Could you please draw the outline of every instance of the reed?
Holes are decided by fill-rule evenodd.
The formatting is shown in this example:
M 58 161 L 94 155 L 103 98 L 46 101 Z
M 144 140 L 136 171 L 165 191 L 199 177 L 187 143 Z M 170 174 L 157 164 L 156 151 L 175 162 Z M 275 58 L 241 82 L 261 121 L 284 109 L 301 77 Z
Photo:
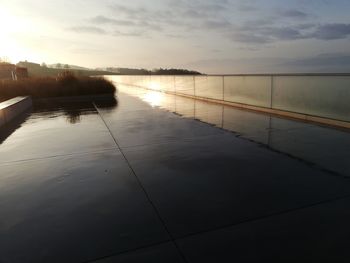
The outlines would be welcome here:
M 38 98 L 63 97 L 68 96 L 96 95 L 101 94 L 111 94 L 112 97 L 115 92 L 116 88 L 113 83 L 101 77 L 78 77 L 66 71 L 65 73 L 61 74 L 56 78 L 52 77 L 38 78 L 29 78 L 16 81 L 8 80 L 4 80 L 0 81 L 0 100 L 4 100 L 19 96 L 32 96 L 33 99 Z

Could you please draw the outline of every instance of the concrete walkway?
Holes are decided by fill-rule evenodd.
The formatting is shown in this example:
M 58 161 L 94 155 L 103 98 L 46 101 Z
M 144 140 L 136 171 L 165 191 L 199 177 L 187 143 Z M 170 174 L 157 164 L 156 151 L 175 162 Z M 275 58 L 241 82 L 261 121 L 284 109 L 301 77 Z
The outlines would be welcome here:
M 15 124 L 4 131 L 0 146 L 0 262 L 252 262 L 347 262 L 350 257 L 348 246 L 350 231 L 350 187 L 348 158 L 350 133 L 233 109 L 217 110 L 219 106 L 152 92 L 123 87 L 118 95 L 118 107 L 106 108 L 101 102 L 36 109 L 20 124 Z M 264 128 L 267 117 L 269 126 Z

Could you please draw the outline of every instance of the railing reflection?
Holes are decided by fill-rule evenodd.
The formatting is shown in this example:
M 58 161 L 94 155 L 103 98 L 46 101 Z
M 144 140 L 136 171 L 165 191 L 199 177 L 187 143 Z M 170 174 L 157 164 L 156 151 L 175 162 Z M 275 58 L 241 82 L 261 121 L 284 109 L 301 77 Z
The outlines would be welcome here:
M 338 130 L 293 120 L 276 117 L 271 115 L 242 110 L 221 104 L 217 104 L 170 94 L 124 85 L 118 85 L 119 91 L 139 98 L 153 107 L 158 107 L 175 113 L 187 118 L 192 118 L 235 133 L 236 135 L 263 145 L 273 150 L 287 154 L 292 157 L 308 162 L 308 163 L 341 175 L 350 175 L 350 165 L 346 157 L 350 148 L 350 133 L 347 131 Z

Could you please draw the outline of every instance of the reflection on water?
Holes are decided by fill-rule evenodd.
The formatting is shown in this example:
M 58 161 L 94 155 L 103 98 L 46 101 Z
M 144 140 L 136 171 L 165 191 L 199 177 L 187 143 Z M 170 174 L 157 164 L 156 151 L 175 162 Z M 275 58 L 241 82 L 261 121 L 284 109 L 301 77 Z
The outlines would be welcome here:
M 33 113 L 38 119 L 47 118 L 55 118 L 65 116 L 68 123 L 75 124 L 81 122 L 83 116 L 85 115 L 96 114 L 96 110 L 92 102 L 58 102 L 47 100 L 49 101 L 45 101 L 35 102 L 33 108 Z M 100 100 L 94 103 L 98 104 L 99 107 L 107 110 L 110 109 L 114 109 L 118 104 L 117 98 L 112 97 L 111 98 Z
M 195 119 L 235 133 L 242 137 L 264 145 L 274 150 L 285 153 L 292 156 L 303 160 L 335 173 L 345 175 L 350 175 L 350 166 L 348 158 L 348 154 L 350 151 L 350 133 L 348 132 L 287 119 L 284 119 L 264 114 L 242 110 L 227 106 L 215 104 L 174 95 L 123 85 L 118 85 L 119 91 L 139 98 L 153 107 L 158 107 L 178 114 L 184 117 Z
M 19 116 L 10 122 L 0 128 L 0 145 L 11 135 L 20 128 L 24 125 L 27 125 L 25 129 L 30 130 L 27 124 L 37 124 L 41 123 L 46 120 L 59 120 L 64 119 L 70 124 L 79 124 L 82 120 L 83 116 L 96 115 L 97 111 L 92 102 L 59 102 L 52 100 L 48 100 L 46 101 L 34 101 L 33 108 L 25 113 Z M 112 110 L 118 106 L 118 102 L 116 98 L 112 97 L 110 98 L 96 101 L 95 103 L 102 109 L 108 110 Z M 29 127 L 34 127 L 33 125 Z
M 162 104 L 162 100 L 164 97 L 161 92 L 155 92 L 151 93 L 148 93 L 144 94 L 143 99 L 144 101 L 148 102 L 151 106 L 155 107 L 156 106 L 160 106 Z

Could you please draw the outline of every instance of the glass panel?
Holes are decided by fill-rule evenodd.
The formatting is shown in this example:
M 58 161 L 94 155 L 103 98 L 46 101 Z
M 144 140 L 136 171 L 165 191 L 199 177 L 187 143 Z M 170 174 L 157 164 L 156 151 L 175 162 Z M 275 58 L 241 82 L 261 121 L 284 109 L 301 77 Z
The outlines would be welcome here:
M 271 76 L 226 76 L 224 79 L 224 89 L 225 95 L 224 97 L 225 101 L 246 104 L 255 106 L 268 107 L 268 109 L 271 105 Z
M 150 76 L 150 83 L 148 83 L 147 88 L 154 90 L 159 91 L 163 90 L 160 83 L 160 76 L 154 75 L 152 76 Z
M 195 79 L 195 95 L 199 97 L 214 99 L 219 100 L 223 100 L 223 77 L 217 76 L 196 76 Z
M 195 100 L 195 117 L 196 119 L 216 126 L 222 128 L 223 124 L 223 111 L 224 105 L 202 101 L 200 100 Z
M 159 83 L 160 81 L 161 90 L 168 92 L 175 92 L 175 76 L 160 76 Z
M 195 114 L 195 101 L 194 99 L 178 96 L 176 96 L 175 107 L 175 112 L 185 117 L 192 118 L 194 118 Z
M 350 105 L 349 101 L 350 95 L 350 76 L 275 76 L 273 82 L 273 108 L 289 111 L 341 120 L 350 121 Z
M 194 96 L 194 77 L 192 76 L 175 76 L 175 85 L 176 93 L 181 94 L 189 95 Z

